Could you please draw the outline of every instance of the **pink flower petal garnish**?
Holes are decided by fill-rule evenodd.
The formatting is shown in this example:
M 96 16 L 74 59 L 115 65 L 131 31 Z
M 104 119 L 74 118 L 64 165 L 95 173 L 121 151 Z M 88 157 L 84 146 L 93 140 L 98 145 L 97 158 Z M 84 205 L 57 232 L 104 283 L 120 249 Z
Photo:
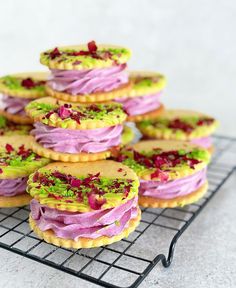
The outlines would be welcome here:
M 90 53 L 95 53 L 97 50 L 97 46 L 95 42 L 96 41 L 92 41 L 87 44 L 88 45 L 88 49 Z
M 95 210 L 97 210 L 101 209 L 102 205 L 106 203 L 106 199 L 102 197 L 99 197 L 98 195 L 90 193 L 92 194 L 88 195 L 88 203 L 91 208 Z
M 60 106 L 58 110 L 58 114 L 61 119 L 63 120 L 67 118 L 71 115 L 71 111 L 67 108 L 64 106 Z
M 7 152 L 8 153 L 10 153 L 15 150 L 14 149 L 12 146 L 13 145 L 8 144 L 7 143 L 5 147 Z

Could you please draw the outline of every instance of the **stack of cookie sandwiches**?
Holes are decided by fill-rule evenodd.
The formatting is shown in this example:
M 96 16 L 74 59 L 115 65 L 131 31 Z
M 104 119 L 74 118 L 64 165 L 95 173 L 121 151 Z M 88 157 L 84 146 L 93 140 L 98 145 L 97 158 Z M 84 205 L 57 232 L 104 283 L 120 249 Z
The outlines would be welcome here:
M 138 206 L 138 193 L 139 181 L 137 175 L 128 167 L 115 161 L 105 160 L 118 152 L 121 147 L 132 140 L 133 132 L 123 125 L 127 117 L 121 104 L 110 100 L 124 96 L 131 87 L 131 83 L 126 68 L 126 63 L 131 54 L 130 50 L 125 48 L 105 45 L 98 45 L 93 41 L 86 45 L 58 48 L 41 53 L 41 62 L 49 67 L 51 72 L 46 88 L 49 97 L 34 100 L 26 106 L 27 115 L 34 121 L 34 127 L 31 132 L 33 139 L 30 144 L 31 149 L 37 154 L 52 160 L 60 161 L 44 167 L 31 175 L 28 185 L 28 192 L 34 198 L 31 202 L 30 224 L 35 233 L 48 242 L 62 247 L 85 248 L 96 247 L 112 243 L 128 236 L 140 222 L 141 212 Z
M 52 98 L 38 99 L 30 103 L 27 107 L 27 113 L 34 121 L 34 128 L 32 134 L 35 140 L 32 144 L 32 149 L 40 155 L 56 160 L 67 162 L 81 162 L 92 161 L 108 158 L 116 149 L 132 140 L 133 134 L 131 129 L 123 125 L 127 116 L 123 109 L 121 104 L 111 101 L 107 101 L 118 97 L 122 97 L 130 91 L 131 84 L 127 70 L 127 62 L 131 55 L 131 51 L 126 48 L 109 45 L 97 45 L 93 40 L 85 45 L 56 48 L 41 53 L 40 60 L 42 64 L 47 65 L 51 72 L 46 87 L 46 91 Z
M 139 206 L 157 208 L 183 206 L 199 200 L 207 191 L 207 167 L 213 147 L 210 138 L 217 125 L 217 121 L 211 117 L 200 113 L 184 110 L 165 110 L 160 98 L 166 85 L 166 77 L 159 73 L 144 71 L 127 72 L 127 63 L 131 55 L 131 51 L 123 47 L 111 45 L 99 45 L 92 41 L 85 45 L 58 47 L 42 52 L 39 61 L 50 69 L 50 73 L 25 73 L 0 77 L 0 91 L 3 95 L 0 122 L 0 207 L 22 206 L 30 203 L 30 212 L 29 223 L 34 232 L 48 243 L 69 248 L 89 248 L 110 244 L 128 236 L 138 226 L 141 216 Z M 135 122 L 146 139 L 131 145 L 135 135 L 133 131 L 125 125 L 125 121 Z

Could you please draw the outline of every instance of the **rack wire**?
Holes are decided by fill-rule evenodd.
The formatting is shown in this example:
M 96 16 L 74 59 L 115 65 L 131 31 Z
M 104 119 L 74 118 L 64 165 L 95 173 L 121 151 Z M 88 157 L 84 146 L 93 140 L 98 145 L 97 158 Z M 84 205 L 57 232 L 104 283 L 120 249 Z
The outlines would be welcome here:
M 142 219 L 138 228 L 129 237 L 111 245 L 98 248 L 77 250 L 60 248 L 47 243 L 40 239 L 31 230 L 28 225 L 28 221 L 29 207 L 20 208 L 0 209 L 0 247 L 36 261 L 78 277 L 100 285 L 104 287 L 118 288 L 119 287 L 138 287 L 141 282 L 145 279 L 158 262 L 162 263 L 164 267 L 169 267 L 173 259 L 175 247 L 178 239 L 217 192 L 234 172 L 236 168 L 236 139 L 222 136 L 215 136 L 214 141 L 215 151 L 214 156 L 208 170 L 209 189 L 206 195 L 198 202 L 181 208 L 163 209 L 152 209 L 150 208 L 142 209 Z

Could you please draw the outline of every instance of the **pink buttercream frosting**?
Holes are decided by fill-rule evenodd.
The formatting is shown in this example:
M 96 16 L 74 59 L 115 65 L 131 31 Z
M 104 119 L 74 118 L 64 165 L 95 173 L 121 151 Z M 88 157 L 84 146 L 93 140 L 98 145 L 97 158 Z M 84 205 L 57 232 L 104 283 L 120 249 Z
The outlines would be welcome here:
M 6 112 L 13 114 L 16 114 L 24 116 L 26 116 L 25 110 L 24 109 L 27 104 L 32 101 L 32 99 L 24 98 L 20 98 L 4 95 L 2 95 L 1 104 L 2 102 L 3 108 Z
M 201 137 L 203 138 L 198 138 L 191 140 L 191 142 L 204 148 L 210 148 L 212 145 L 212 138 L 210 137 Z
M 129 98 L 123 98 L 117 99 L 114 101 L 121 103 L 126 113 L 131 116 L 134 115 L 138 115 L 153 111 L 154 110 L 160 107 L 160 97 L 162 93 L 160 91 L 159 93 L 148 95 L 143 96 L 139 97 Z
M 102 236 L 112 237 L 121 233 L 127 227 L 130 220 L 136 218 L 138 214 L 137 201 L 137 197 L 129 200 L 125 203 L 114 208 L 103 210 L 97 210 L 95 211 L 82 213 L 76 212 L 61 211 L 41 205 L 37 200 L 33 199 L 30 204 L 31 214 L 32 217 L 36 222 L 40 230 L 45 231 L 51 229 L 57 237 L 68 239 L 78 240 L 80 238 L 90 238 L 95 239 Z
M 206 181 L 206 168 L 205 168 L 192 175 L 179 179 L 164 182 L 145 180 L 140 180 L 139 194 L 143 196 L 148 196 L 156 198 L 165 199 L 172 199 L 177 197 L 186 195 L 195 191 L 203 185 Z
M 20 177 L 22 178 L 8 179 L 0 179 L 0 196 L 4 196 L 9 197 L 18 195 L 23 194 L 26 190 L 28 177 Z
M 74 95 L 79 95 L 89 94 L 97 92 L 107 92 L 115 89 L 124 84 L 128 82 L 128 74 L 125 69 L 126 69 L 126 64 L 121 64 L 113 67 L 100 69 L 80 70 L 51 70 L 51 76 L 49 79 L 48 83 L 51 88 L 55 90 L 68 93 Z
M 121 143 L 121 134 L 123 129 L 123 125 L 118 125 L 109 127 L 87 130 L 75 130 L 59 128 L 54 127 L 45 125 L 37 121 L 34 125 L 35 128 L 30 133 L 35 137 L 36 141 L 42 145 L 43 147 L 51 149 L 58 152 L 69 153 L 82 153 L 80 152 L 95 153 L 105 151 Z

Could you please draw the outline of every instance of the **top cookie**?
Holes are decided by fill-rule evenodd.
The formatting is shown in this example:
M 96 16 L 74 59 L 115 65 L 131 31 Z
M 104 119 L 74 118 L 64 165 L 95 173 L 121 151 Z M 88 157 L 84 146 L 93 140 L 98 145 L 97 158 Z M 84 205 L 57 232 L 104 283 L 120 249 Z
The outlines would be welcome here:
M 215 130 L 218 124 L 218 122 L 213 118 L 205 114 L 199 112 L 188 110 L 171 109 L 169 110 L 165 110 L 160 116 L 155 119 L 150 120 L 146 120 L 139 123 L 137 125 L 141 132 L 146 136 L 152 138 L 176 140 L 190 140 L 198 138 L 206 137 L 212 134 Z
M 20 135 L 15 136 L 4 136 L 0 137 L 0 179 L 12 179 L 27 176 L 39 168 L 49 163 L 50 161 L 49 159 L 43 158 L 34 153 L 29 147 L 30 142 L 33 140 L 33 136 Z
M 124 112 L 120 103 L 111 102 L 94 104 L 83 104 L 67 103 L 54 98 L 46 97 L 45 98 L 36 100 L 33 101 L 26 106 L 26 112 L 29 116 L 33 118 L 36 123 L 38 121 L 50 126 L 71 129 L 93 129 L 113 126 L 115 125 L 122 124 L 125 120 L 127 116 Z
M 106 209 L 118 206 L 137 196 L 139 183 L 137 176 L 132 170 L 123 164 L 107 160 L 106 160 L 87 163 L 60 163 L 58 162 L 50 164 L 40 169 L 29 177 L 28 188 L 28 193 L 42 204 L 60 210 L 65 210 L 73 212 L 86 212 L 95 210 Z
M 45 72 L 24 72 L 26 73 L 22 73 L 7 75 L 0 78 L 0 93 L 4 94 L 4 95 L 22 98 L 37 98 L 46 96 L 45 87 L 46 81 L 48 77 L 49 74 Z
M 128 97 L 138 97 L 152 94 L 157 93 L 161 91 L 165 88 L 166 84 L 166 80 L 165 76 L 156 72 L 146 71 L 131 71 L 129 75 L 130 75 L 130 79 L 132 84 L 133 84 L 128 94 Z
M 175 141 L 166 141 L 150 140 L 148 141 L 141 141 L 121 151 L 120 155 L 116 159 L 116 160 L 128 166 L 134 170 L 141 179 L 148 180 L 168 181 L 185 177 L 193 174 L 205 168 L 210 159 L 210 155 L 208 151 L 193 144 L 187 142 Z
M 50 69 L 71 70 L 78 70 L 100 68 L 107 68 L 116 65 L 122 64 L 127 62 L 131 56 L 131 50 L 123 47 L 111 45 L 100 44 L 96 44 L 95 41 L 92 41 L 87 44 L 74 46 L 57 47 L 46 51 L 41 53 L 40 58 L 40 62 L 44 65 L 48 66 Z

